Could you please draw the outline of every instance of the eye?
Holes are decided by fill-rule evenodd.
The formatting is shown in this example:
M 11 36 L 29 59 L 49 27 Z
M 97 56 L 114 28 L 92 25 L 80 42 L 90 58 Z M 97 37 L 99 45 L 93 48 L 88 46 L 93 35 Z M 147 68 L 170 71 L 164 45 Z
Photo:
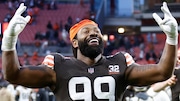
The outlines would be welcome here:
M 99 29 L 95 27 L 94 30 L 95 33 L 100 33 L 100 30 Z
M 95 30 L 96 33 L 100 33 L 100 31 L 99 30 Z
M 84 33 L 87 34 L 89 33 L 89 30 L 84 30 Z

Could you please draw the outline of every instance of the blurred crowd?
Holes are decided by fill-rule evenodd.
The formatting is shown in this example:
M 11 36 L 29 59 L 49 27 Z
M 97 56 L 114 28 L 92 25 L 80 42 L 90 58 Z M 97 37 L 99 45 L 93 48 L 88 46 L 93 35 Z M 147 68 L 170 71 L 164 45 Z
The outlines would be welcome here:
M 118 35 L 117 33 L 113 33 L 115 38 L 106 41 L 105 46 L 104 55 L 110 55 L 115 53 L 118 51 L 125 51 L 131 54 L 136 62 L 143 60 L 150 64 L 158 62 L 161 55 L 162 51 L 156 51 L 155 45 L 160 44 L 159 39 L 156 37 L 157 33 L 149 33 L 142 35 L 143 34 L 131 35 Z M 55 45 L 61 47 L 65 47 L 70 46 L 69 36 L 68 32 L 72 25 L 80 20 L 78 17 L 75 21 L 70 15 L 64 25 L 62 21 L 55 23 L 48 21 L 46 27 L 46 32 L 42 32 L 38 31 L 34 36 L 35 46 L 39 48 L 31 55 L 24 51 L 23 55 L 19 60 L 22 65 L 36 65 L 41 64 L 42 57 L 38 55 L 40 51 L 44 53 L 50 53 L 45 49 L 49 45 Z M 29 88 L 18 85 L 9 84 L 6 80 L 4 80 L 2 75 L 2 71 L 0 71 L 0 98 L 3 99 L 3 96 L 10 96 L 8 98 L 13 99 L 10 101 L 55 101 L 54 93 L 48 88 Z M 163 87 L 158 91 L 152 91 L 154 86 L 152 85 L 144 87 L 137 87 L 129 86 L 125 92 L 123 99 L 123 101 L 162 101 L 164 99 L 163 101 L 179 101 L 179 94 L 179 89 L 177 89 L 178 85 L 177 86 L 178 82 L 172 85 L 168 84 Z M 44 0 L 8 0 L 6 3 L 10 12 L 4 17 L 4 22 L 9 22 L 14 12 L 17 8 L 21 2 L 25 2 L 25 4 L 28 8 L 26 13 L 24 15 L 31 15 L 31 20 L 28 24 L 32 25 L 36 24 L 36 17 L 38 16 L 39 10 L 44 9 L 53 10 L 57 10 L 58 8 L 55 0 L 51 0 L 51 2 L 45 4 Z M 92 12 L 88 18 L 94 19 L 94 13 Z M 175 72 L 177 78 L 179 73 L 178 74 L 179 69 L 177 64 L 177 68 Z M 81 6 L 85 6 L 83 0 L 80 1 Z M 162 100 L 154 100 L 156 98 L 157 96 Z M 137 53 L 136 49 L 140 50 Z M 175 98 L 178 100 L 171 100 Z M 91 8 L 92 11 L 95 9 Z

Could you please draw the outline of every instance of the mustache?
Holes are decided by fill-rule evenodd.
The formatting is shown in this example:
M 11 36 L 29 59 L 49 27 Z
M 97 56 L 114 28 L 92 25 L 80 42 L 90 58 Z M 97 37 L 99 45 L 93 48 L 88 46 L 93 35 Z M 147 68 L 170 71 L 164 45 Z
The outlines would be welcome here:
M 88 43 L 89 41 L 93 39 L 97 39 L 100 43 L 102 42 L 102 38 L 95 36 L 97 37 L 93 36 L 90 36 L 90 37 L 84 40 L 84 42 Z

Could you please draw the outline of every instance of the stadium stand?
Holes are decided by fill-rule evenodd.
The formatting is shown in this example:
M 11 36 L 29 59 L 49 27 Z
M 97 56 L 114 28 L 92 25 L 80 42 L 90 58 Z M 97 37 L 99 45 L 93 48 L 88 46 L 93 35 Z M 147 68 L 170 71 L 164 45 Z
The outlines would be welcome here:
M 21 34 L 20 34 L 19 38 L 21 45 L 24 45 L 23 51 L 20 50 L 22 49 L 18 50 L 21 51 L 20 56 L 20 60 L 23 60 L 22 57 L 23 52 L 25 51 L 30 51 L 29 55 L 33 55 L 32 54 L 34 50 L 30 49 L 28 50 L 27 47 L 29 46 L 33 46 L 35 41 L 34 39 L 35 35 L 38 31 L 45 32 L 46 32 L 47 29 L 46 26 L 49 20 L 53 24 L 57 22 L 58 23 L 60 23 L 61 20 L 63 25 L 66 23 L 67 23 L 67 19 L 70 15 L 72 17 L 73 23 L 75 23 L 77 19 L 77 18 L 82 19 L 87 17 L 88 15 L 89 17 L 89 11 L 90 7 L 89 3 L 85 3 L 84 6 L 79 5 L 81 4 L 73 3 L 58 3 L 57 5 L 57 9 L 55 10 L 50 10 L 46 7 L 43 9 L 39 9 L 38 13 L 36 17 L 36 23 L 34 24 L 28 24 Z M 8 13 L 10 13 L 9 9 L 8 8 L 6 3 L 0 3 L 0 13 L 1 11 L 0 18 L 0 22 L 3 23 L 4 19 Z M 40 61 L 42 61 L 42 59 L 40 56 Z M 1 60 L 0 62 L 0 68 L 1 66 Z M 67 52 L 66 48 L 65 49 Z M 49 48 L 51 48 L 50 46 Z M 60 35 L 60 32 L 59 33 Z
M 36 24 L 31 25 L 27 25 L 25 29 L 23 31 L 19 38 L 22 44 L 32 44 L 34 41 L 34 37 L 36 32 L 41 31 L 46 31 L 46 26 L 48 21 L 52 21 L 50 22 L 54 23 L 58 22 L 63 21 L 63 24 L 65 24 L 67 20 L 68 16 L 71 16 L 74 22 L 76 21 L 76 17 L 77 18 L 83 19 L 88 14 L 89 10 L 89 6 L 87 3 L 86 6 L 82 8 L 83 7 L 77 4 L 58 4 L 58 9 L 56 10 L 46 10 L 48 9 L 39 10 L 39 12 L 36 19 Z M 1 12 L 0 16 L 0 20 L 2 23 L 5 17 L 9 11 L 6 4 L 2 3 L 0 5 L 0 12 Z

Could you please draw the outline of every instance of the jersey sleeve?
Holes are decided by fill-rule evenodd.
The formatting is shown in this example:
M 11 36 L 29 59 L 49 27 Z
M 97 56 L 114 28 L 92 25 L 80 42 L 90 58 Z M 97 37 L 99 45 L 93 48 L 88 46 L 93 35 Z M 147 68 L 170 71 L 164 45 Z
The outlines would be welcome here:
M 135 63 L 134 59 L 133 58 L 130 54 L 125 52 L 124 55 L 126 59 L 127 66 L 129 66 L 134 63 Z
M 45 65 L 52 69 L 54 69 L 54 56 L 52 55 L 47 55 L 44 59 L 42 63 L 42 65 Z

